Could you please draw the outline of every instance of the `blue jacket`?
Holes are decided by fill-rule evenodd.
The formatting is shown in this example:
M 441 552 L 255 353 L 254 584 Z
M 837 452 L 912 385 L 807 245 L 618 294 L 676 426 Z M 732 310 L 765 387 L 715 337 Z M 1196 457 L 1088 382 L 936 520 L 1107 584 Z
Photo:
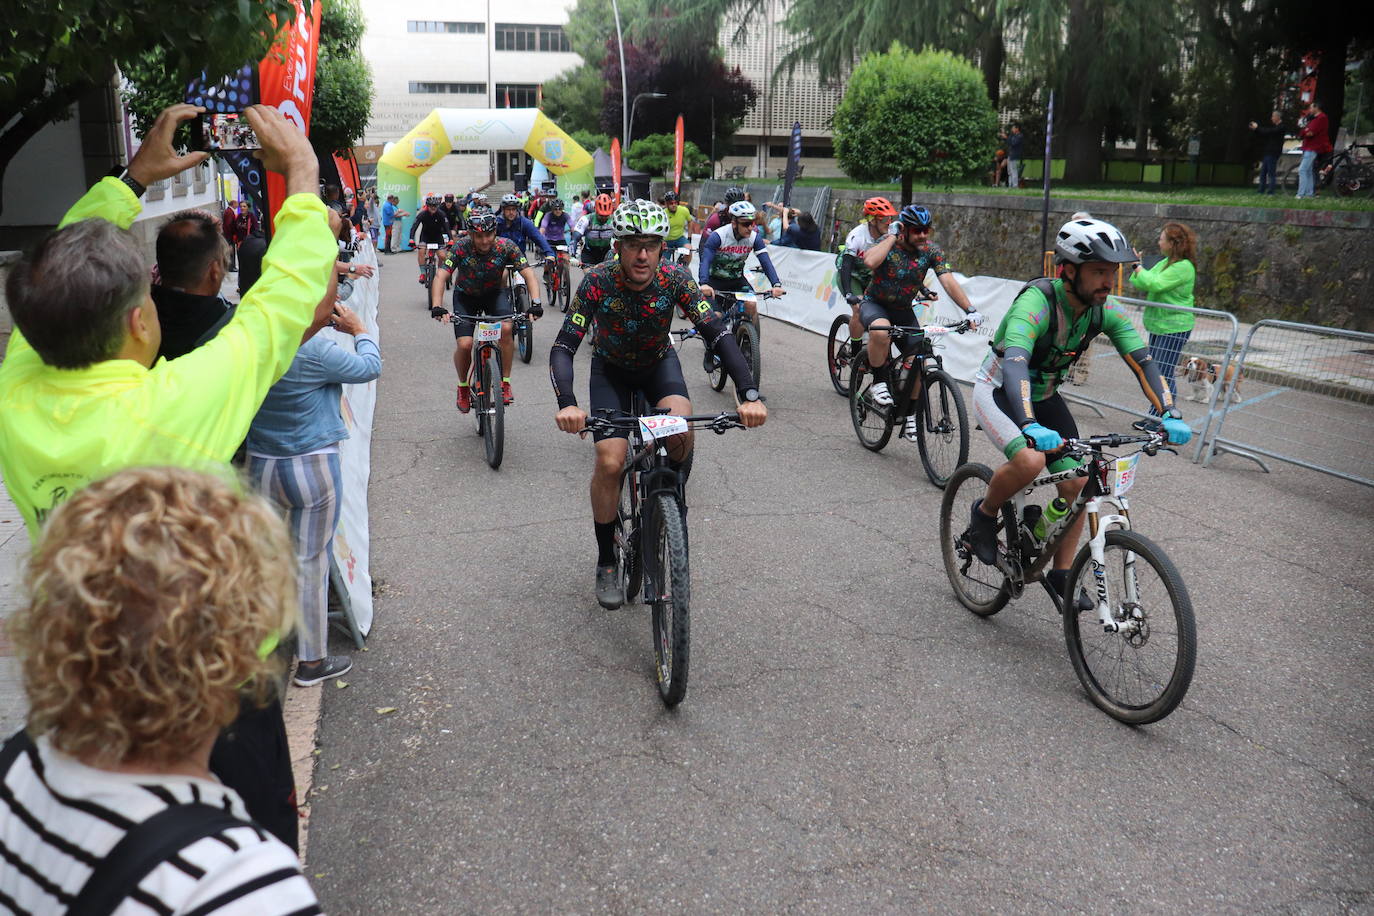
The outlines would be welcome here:
M 524 250 L 526 240 L 534 242 L 546 258 L 554 257 L 553 249 L 548 242 L 529 219 L 523 216 L 518 216 L 516 220 L 508 223 L 503 217 L 498 220 L 497 235 L 514 243 L 519 249 Z
M 391 226 L 395 220 L 395 214 L 398 208 L 390 201 L 386 201 L 381 208 L 381 217 L 383 226 Z
M 270 389 L 249 429 L 245 446 L 250 453 L 280 458 L 309 454 L 349 437 L 340 413 L 342 384 L 367 382 L 379 377 L 381 370 L 380 352 L 376 341 L 367 333 L 355 337 L 356 354 L 347 352 L 333 341 L 318 335 L 301 345 L 289 369 Z

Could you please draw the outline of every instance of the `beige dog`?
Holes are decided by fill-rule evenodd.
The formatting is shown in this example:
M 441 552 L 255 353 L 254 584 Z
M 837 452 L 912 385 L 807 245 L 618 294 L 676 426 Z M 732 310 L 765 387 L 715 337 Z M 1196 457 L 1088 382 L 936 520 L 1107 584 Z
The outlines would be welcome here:
M 1177 375 L 1189 384 L 1191 390 L 1186 400 L 1205 403 L 1210 403 L 1221 368 L 1220 364 L 1208 362 L 1200 357 L 1191 357 L 1177 367 Z M 1232 385 L 1229 399 L 1232 404 L 1240 402 L 1240 385 L 1244 378 L 1244 372 L 1238 372 L 1233 362 L 1227 366 L 1224 382 Z

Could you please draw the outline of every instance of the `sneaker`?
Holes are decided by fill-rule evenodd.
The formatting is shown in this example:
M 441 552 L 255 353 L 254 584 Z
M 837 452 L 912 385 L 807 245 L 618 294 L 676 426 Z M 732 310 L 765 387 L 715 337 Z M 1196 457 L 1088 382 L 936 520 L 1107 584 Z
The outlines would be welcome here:
M 324 659 L 314 662 L 299 662 L 292 681 L 295 685 L 301 687 L 309 687 L 342 675 L 351 670 L 352 662 L 350 656 L 328 656 Z
M 1138 431 L 1149 433 L 1159 432 L 1162 428 L 1162 424 L 1158 419 L 1152 418 L 1143 418 L 1136 421 L 1131 424 L 1132 428 Z
M 971 521 L 966 537 L 977 559 L 985 565 L 994 565 L 997 555 L 997 520 L 986 516 L 981 510 L 982 498 L 974 501 L 971 506 Z
M 880 406 L 891 406 L 894 402 L 886 382 L 876 382 L 870 388 L 868 393 L 871 400 L 876 404 Z
M 502 381 L 501 388 L 503 404 L 508 405 L 512 404 L 514 400 L 511 383 L 507 381 Z
M 456 403 L 456 407 L 462 413 L 468 413 L 471 408 L 471 399 L 470 386 L 464 385 L 457 386 Z
M 918 441 L 920 434 L 920 422 L 917 415 L 913 414 L 907 416 L 904 421 L 904 425 L 902 437 L 909 441 Z
M 599 565 L 596 570 L 596 597 L 599 604 L 604 608 L 611 610 L 618 609 L 624 602 L 624 590 L 616 563 L 603 566 Z
M 709 374 L 716 370 L 717 360 L 713 351 L 710 347 L 706 347 L 703 359 L 703 370 Z

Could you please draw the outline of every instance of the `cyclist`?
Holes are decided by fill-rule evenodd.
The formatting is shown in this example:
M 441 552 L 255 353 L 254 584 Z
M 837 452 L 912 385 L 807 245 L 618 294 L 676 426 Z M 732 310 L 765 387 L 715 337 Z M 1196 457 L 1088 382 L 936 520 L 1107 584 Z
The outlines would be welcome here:
M 864 253 L 890 232 L 895 232 L 893 221 L 898 214 L 890 201 L 882 197 L 874 197 L 864 201 L 862 213 L 864 218 L 848 235 L 837 261 L 839 286 L 851 308 L 849 356 L 857 355 L 862 344 L 863 327 L 859 307 L 868 284 L 872 278 L 872 272 L 862 261 Z
M 552 198 L 548 212 L 544 214 L 540 224 L 540 230 L 550 246 L 561 245 L 567 246 L 568 242 L 567 238 L 571 221 L 565 210 L 565 206 L 563 200 L 559 198 Z M 558 263 L 552 258 L 545 261 L 544 272 L 547 283 Z
M 418 234 L 419 240 L 416 246 L 417 265 L 420 269 L 419 283 L 424 284 L 424 263 L 427 252 L 426 245 L 432 243 L 442 246 L 447 243 L 450 230 L 447 218 L 439 207 L 440 199 L 432 194 L 426 197 L 424 208 L 416 215 L 412 230 L 412 236 Z
M 1149 402 L 1163 415 L 1163 427 L 1170 444 L 1184 444 L 1192 436 L 1137 331 L 1116 303 L 1107 300 L 1120 264 L 1134 262 L 1138 257 L 1122 233 L 1111 224 L 1089 217 L 1066 222 L 1057 235 L 1054 251 L 1058 277 L 1033 281 L 1019 293 L 993 335 L 992 348 L 976 375 L 973 404 L 975 418 L 1008 460 L 995 472 L 984 497 L 971 505 L 971 526 L 964 536 L 982 564 L 994 564 L 997 548 L 997 514 L 1004 502 L 1046 469 L 1055 474 L 1081 465 L 1082 461 L 1059 454 L 1065 438 L 1077 438 L 1077 427 L 1057 387 L 1097 334 L 1104 331 L 1136 377 Z M 1062 596 L 1083 523 L 1081 515 L 1054 557 L 1047 581 Z M 1057 483 L 1059 495 L 1072 502 L 1086 483 L 1081 477 Z
M 564 432 L 580 433 L 588 417 L 573 393 L 573 357 L 588 329 L 596 322 L 589 385 L 591 410 L 612 409 L 629 412 L 633 390 L 642 390 L 651 403 L 676 415 L 690 415 L 691 407 L 682 371 L 668 332 L 675 310 L 690 319 L 708 342 L 718 345 L 721 359 L 736 385 L 741 422 L 748 427 L 760 426 L 768 416 L 742 354 L 721 320 L 711 311 L 688 273 L 661 259 L 670 220 L 662 208 L 649 200 L 622 203 L 612 216 L 618 259 L 587 269 L 550 354 L 550 373 L 559 409 L 555 421 Z M 596 596 L 601 605 L 611 610 L 624 603 L 623 583 L 615 562 L 614 540 L 620 476 L 628 448 L 626 432 L 596 432 L 596 461 L 591 482 L 591 501 L 597 547 Z M 692 438 L 690 432 L 668 440 L 669 454 L 684 486 L 689 472 Z
M 759 263 L 772 285 L 772 294 L 779 297 L 785 293 L 766 249 L 767 243 L 756 226 L 756 210 L 749 201 L 739 201 L 728 206 L 731 223 L 704 235 L 700 251 L 699 282 L 703 294 L 710 298 L 716 289 L 733 292 L 747 292 L 753 289 L 744 277 L 745 264 L 750 253 L 757 254 Z M 747 306 L 750 319 L 756 323 L 756 305 L 748 302 Z
M 531 242 L 540 249 L 545 260 L 553 258 L 553 250 L 529 218 L 521 214 L 521 199 L 515 195 L 507 194 L 501 199 L 501 216 L 497 231 L 499 236 L 512 242 L 523 252 Z M 517 285 L 523 285 L 523 274 L 517 278 Z
M 455 196 L 452 192 L 444 194 L 440 209 L 448 221 L 450 238 L 463 227 L 462 208 L 456 200 Z
M 708 217 L 702 230 L 703 236 L 720 228 L 729 221 L 728 211 L 730 206 L 735 203 L 748 200 L 748 193 L 740 187 L 731 187 L 725 192 L 724 199 L 725 209 L 715 211 Z
M 909 326 L 917 324 L 912 301 L 924 288 L 924 277 L 933 269 L 941 284 L 975 328 L 981 321 L 981 315 L 975 310 L 955 278 L 942 249 L 929 241 L 932 219 L 928 209 L 914 204 L 903 208 L 896 222 L 895 234 L 886 235 L 863 254 L 863 263 L 873 274 L 860 307 L 860 321 L 869 332 L 868 355 L 874 378 L 869 394 L 875 403 L 886 406 L 893 404 L 886 363 L 890 354 L 890 335 L 883 329 L 894 324 Z M 902 435 L 911 441 L 918 437 L 918 417 L 913 413 L 906 417 Z M 920 392 L 919 375 L 912 398 Z
M 468 235 L 455 242 L 445 254 L 431 288 L 431 315 L 438 320 L 448 320 L 449 312 L 441 306 L 443 291 L 449 278 L 453 278 L 453 313 L 473 315 L 510 316 L 513 308 L 503 279 L 506 268 L 518 269 L 531 291 L 538 290 L 534 275 L 523 254 L 511 241 L 497 236 L 497 217 L 488 210 L 478 209 L 470 215 Z M 468 376 L 472 355 L 473 321 L 464 319 L 453 322 L 456 342 L 454 363 L 458 376 L 456 405 L 459 412 L 467 413 L 471 406 Z M 509 374 L 513 362 L 512 321 L 503 321 L 500 345 L 502 360 L 502 395 L 505 405 L 514 401 Z M 535 319 L 542 316 L 542 303 L 536 299 L 531 302 L 530 314 Z
M 694 224 L 689 208 L 680 203 L 679 195 L 673 191 L 668 191 L 663 196 L 663 204 L 669 217 L 669 229 L 665 244 L 672 261 L 681 254 L 680 249 L 686 248 L 690 254 L 691 238 L 691 230 Z
M 612 221 L 612 217 L 615 207 L 612 199 L 608 194 L 602 193 L 595 198 L 594 211 L 578 220 L 573 229 L 570 253 L 585 265 L 590 266 L 602 263 L 611 252 L 614 235 Z

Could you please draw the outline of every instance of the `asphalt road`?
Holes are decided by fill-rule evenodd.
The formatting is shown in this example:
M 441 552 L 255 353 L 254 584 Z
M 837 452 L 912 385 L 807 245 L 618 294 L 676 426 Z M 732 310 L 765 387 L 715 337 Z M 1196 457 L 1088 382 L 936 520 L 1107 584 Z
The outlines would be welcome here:
M 954 603 L 935 543 L 940 495 L 924 478 L 915 447 L 896 440 L 877 456 L 862 449 L 825 375 L 820 337 L 768 320 L 764 327 L 765 428 L 700 438 L 689 494 L 693 574 L 691 691 L 677 711 L 665 711 L 652 684 L 648 612 L 639 604 L 608 613 L 592 599 L 594 548 L 586 492 L 592 445 L 556 431 L 545 357 L 559 318 L 537 324 L 535 363 L 515 366 L 504 466 L 489 470 L 470 420 L 453 410 L 452 333 L 423 314 L 411 256 L 384 257 L 381 378 L 371 495 L 374 575 L 380 579 L 376 630 L 343 689 L 326 687 L 307 870 L 330 913 L 580 912 L 1169 911 L 1316 913 L 1374 910 L 1371 570 L 1374 492 L 1283 465 L 1268 475 L 1231 456 L 1206 471 L 1176 456 L 1147 459 L 1132 499 L 1136 528 L 1162 544 L 1183 572 L 1198 614 L 1196 679 L 1183 706 L 1164 722 L 1133 730 L 1096 711 L 1075 680 L 1049 600 L 1033 594 L 986 621 Z M 728 408 L 733 400 L 708 390 L 692 343 L 683 358 L 697 409 Z M 974 458 L 991 462 L 994 449 L 975 432 Z M 578 393 L 585 395 L 587 348 L 577 359 Z M 1111 412 L 1093 431 L 1127 425 Z

